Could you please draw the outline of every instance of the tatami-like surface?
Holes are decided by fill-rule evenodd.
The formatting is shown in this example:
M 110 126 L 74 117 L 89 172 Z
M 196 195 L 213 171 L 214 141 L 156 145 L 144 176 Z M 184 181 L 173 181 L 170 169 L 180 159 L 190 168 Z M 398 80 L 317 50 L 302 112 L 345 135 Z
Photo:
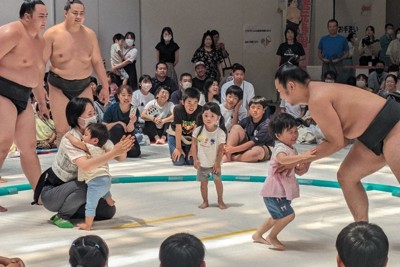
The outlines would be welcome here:
M 293 204 L 297 217 L 280 235 L 281 241 L 287 246 L 287 250 L 283 252 L 271 250 L 265 245 L 253 243 L 250 236 L 268 215 L 259 193 L 262 183 L 224 181 L 224 200 L 229 207 L 226 211 L 216 208 L 216 194 L 213 182 L 209 183 L 209 195 L 211 206 L 203 211 L 197 208 L 201 201 L 198 182 L 193 181 L 179 182 L 118 183 L 113 185 L 111 190 L 117 206 L 117 215 L 111 220 L 94 223 L 95 230 L 88 232 L 75 229 L 59 229 L 47 220 L 54 214 L 39 206 L 31 206 L 32 191 L 21 191 L 17 194 L 0 196 L 0 204 L 8 208 L 8 212 L 0 214 L 0 256 L 20 256 L 28 266 L 68 266 L 68 250 L 72 241 L 81 235 L 96 234 L 105 239 L 110 249 L 109 266 L 158 266 L 158 250 L 162 241 L 171 234 L 178 232 L 189 232 L 202 239 L 206 247 L 206 258 L 207 266 L 244 266 L 336 266 L 335 240 L 339 231 L 352 220 L 344 200 L 340 189 L 335 188 L 301 185 L 301 198 L 294 200 Z M 173 167 L 168 157 L 168 146 L 142 146 L 143 155 L 141 159 L 130 159 L 121 163 L 114 162 L 110 163 L 112 176 L 168 176 L 195 175 L 195 170 L 191 167 Z M 398 223 L 400 219 L 400 199 L 386 192 L 368 191 L 370 202 L 370 221 L 378 224 L 385 230 L 390 242 L 389 266 L 397 266 L 400 261 L 400 240 L 398 234 Z M 336 181 L 336 170 L 348 150 L 344 149 L 332 156 L 313 163 L 309 172 L 301 178 Z M 246 164 L 242 163 L 223 164 L 223 175 L 262 176 L 266 174 L 267 163 Z M 9 182 L 0 186 L 1 187 L 28 183 L 20 170 L 18 158 L 6 159 L 1 174 Z M 387 166 L 379 172 L 365 179 L 365 182 L 393 185 L 399 185 Z M 43 170 L 51 165 L 55 154 L 39 155 Z M 300 152 L 310 146 L 298 145 Z

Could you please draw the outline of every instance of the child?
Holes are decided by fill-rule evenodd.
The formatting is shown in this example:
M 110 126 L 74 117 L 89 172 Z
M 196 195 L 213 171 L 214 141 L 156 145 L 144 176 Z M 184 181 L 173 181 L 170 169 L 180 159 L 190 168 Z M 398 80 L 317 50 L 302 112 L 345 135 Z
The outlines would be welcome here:
M 96 235 L 88 235 L 79 237 L 73 241 L 69 250 L 69 263 L 71 267 L 86 266 L 97 266 L 101 267 L 108 266 L 109 253 L 109 249 L 107 243 L 100 237 Z
M 122 53 L 122 46 L 124 43 L 125 39 L 123 35 L 119 33 L 118 33 L 113 36 L 113 43 L 111 46 L 111 50 L 110 55 L 111 53 L 111 66 L 113 67 L 123 62 L 124 61 L 124 57 Z M 125 85 L 128 83 L 129 76 L 127 72 L 126 72 L 124 68 L 119 68 L 118 71 L 120 75 L 121 80 L 123 80 L 122 84 Z
M 296 120 L 289 114 L 285 113 L 281 113 L 270 122 L 269 127 L 271 133 L 277 141 L 275 145 L 268 169 L 268 175 L 261 191 L 266 206 L 271 215 L 257 230 L 251 237 L 256 242 L 271 245 L 271 249 L 284 250 L 285 246 L 277 239 L 277 235 L 296 217 L 290 202 L 295 198 L 299 197 L 299 186 L 296 180 L 295 174 L 301 175 L 307 172 L 309 167 L 309 163 L 304 163 L 309 159 L 315 156 L 316 150 L 312 149 L 301 154 L 297 154 L 297 150 L 292 146 L 296 143 L 298 135 Z M 292 166 L 296 166 L 281 173 L 277 172 L 280 165 Z M 268 236 L 264 239 L 262 235 L 271 230 Z
M 208 178 L 211 173 L 216 187 L 218 200 L 218 205 L 220 209 L 226 209 L 227 207 L 223 201 L 223 186 L 221 180 L 221 164 L 224 151 L 224 145 L 226 141 L 226 131 L 223 117 L 221 115 L 221 111 L 218 104 L 213 102 L 209 102 L 204 105 L 202 111 L 201 116 L 198 117 L 198 127 L 193 132 L 192 146 L 194 165 L 195 169 L 197 169 L 197 180 L 201 182 L 200 189 L 203 201 L 203 203 L 198 207 L 202 209 L 209 207 L 208 196 Z
M 139 78 L 139 82 L 138 84 L 139 90 L 134 91 L 132 95 L 132 99 L 131 103 L 139 112 L 139 114 L 142 114 L 145 107 L 150 101 L 154 99 L 154 95 L 149 91 L 152 87 L 151 77 L 148 75 L 144 74 Z M 140 116 L 137 121 L 138 123 L 138 128 L 143 129 L 145 125 L 145 123 L 144 119 Z
M 235 85 L 231 85 L 231 86 L 227 88 L 226 95 L 226 102 L 220 105 L 222 116 L 224 117 L 225 121 L 225 126 L 228 132 L 231 130 L 232 126 L 238 123 L 238 121 L 239 121 L 247 116 L 247 112 L 243 112 L 240 108 L 242 104 L 243 100 L 243 90 L 239 87 Z
M 166 130 L 168 129 L 169 125 L 173 120 L 173 114 L 174 104 L 168 100 L 170 100 L 170 88 L 166 86 L 161 86 L 155 91 L 156 98 L 147 103 L 142 112 L 141 117 L 145 122 L 143 133 L 149 136 L 150 141 L 155 141 L 155 144 L 165 144 L 167 136 Z
M 86 230 L 91 230 L 93 224 L 97 203 L 102 196 L 110 206 L 114 206 L 114 202 L 109 191 L 111 186 L 111 181 L 108 164 L 107 163 L 92 171 L 83 171 L 78 168 L 78 181 L 84 181 L 88 184 L 85 212 L 85 222 L 76 225 L 81 229 Z M 100 123 L 91 123 L 85 130 L 82 141 L 75 137 L 69 133 L 66 134 L 66 138 L 75 146 L 87 152 L 92 157 L 100 156 L 106 152 L 102 147 L 109 140 L 109 134 L 105 125 Z
M 233 161 L 246 162 L 261 162 L 269 160 L 274 142 L 273 137 L 268 133 L 268 128 L 270 113 L 267 103 L 267 101 L 264 97 L 256 96 L 249 101 L 249 116 L 239 121 L 239 123 L 232 126 L 231 130 L 228 135 L 227 142 L 225 149 L 225 154 L 223 160 L 225 162 Z
M 174 119 L 167 132 L 168 134 L 168 138 L 169 151 L 174 165 L 178 166 L 189 165 L 193 165 L 193 156 L 190 150 L 193 130 L 196 128 L 196 119 L 201 112 L 201 106 L 198 105 L 200 94 L 196 88 L 188 88 L 183 94 L 183 103 L 175 106 L 173 111 Z

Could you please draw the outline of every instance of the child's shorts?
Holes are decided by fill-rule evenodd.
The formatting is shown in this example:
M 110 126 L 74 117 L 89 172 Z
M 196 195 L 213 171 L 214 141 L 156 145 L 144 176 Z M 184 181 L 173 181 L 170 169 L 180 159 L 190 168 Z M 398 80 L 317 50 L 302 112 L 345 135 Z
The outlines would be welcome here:
M 287 200 L 286 198 L 266 197 L 264 197 L 264 202 L 271 216 L 274 220 L 281 219 L 294 213 L 294 211 L 292 207 L 291 206 L 291 200 Z
M 213 168 L 211 167 L 206 167 L 208 168 L 202 167 L 200 167 L 197 171 L 197 181 L 203 182 L 208 180 L 210 173 L 212 175 L 213 179 L 221 179 L 221 173 L 216 173 L 218 174 L 213 173 Z

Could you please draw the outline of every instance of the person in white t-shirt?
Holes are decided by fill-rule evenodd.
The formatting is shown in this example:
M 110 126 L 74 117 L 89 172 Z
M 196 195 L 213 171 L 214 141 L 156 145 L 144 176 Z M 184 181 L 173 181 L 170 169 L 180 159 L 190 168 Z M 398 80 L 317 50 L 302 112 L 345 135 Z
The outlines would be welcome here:
M 203 209 L 209 207 L 208 196 L 208 180 L 210 175 L 212 175 L 217 191 L 218 203 L 219 209 L 226 209 L 227 207 L 223 200 L 223 187 L 221 179 L 221 169 L 222 159 L 224 152 L 224 146 L 226 142 L 226 131 L 224 121 L 218 104 L 213 102 L 208 102 L 203 106 L 201 114 L 198 120 L 198 127 L 193 131 L 192 138 L 192 147 L 194 166 L 197 171 L 197 180 L 201 182 L 200 189 L 203 201 L 199 208 Z
M 243 101 L 243 92 L 241 88 L 235 85 L 231 85 L 226 91 L 225 97 L 227 102 L 220 104 L 221 113 L 224 118 L 225 122 L 225 126 L 228 132 L 230 131 L 233 125 L 237 124 L 240 120 L 245 118 L 247 116 L 247 112 L 240 109 Z
M 232 70 L 233 76 L 233 80 L 225 83 L 222 87 L 221 90 L 221 103 L 225 104 L 226 100 L 226 91 L 231 85 L 235 85 L 241 88 L 243 92 L 243 102 L 240 109 L 240 112 L 246 112 L 246 115 L 249 107 L 249 103 L 251 99 L 255 96 L 255 92 L 254 88 L 252 84 L 244 80 L 246 71 L 244 67 L 241 64 L 235 63 Z
M 166 131 L 173 120 L 173 114 L 174 104 L 168 100 L 170 100 L 170 88 L 166 86 L 161 86 L 155 91 L 156 98 L 147 103 L 143 110 L 141 114 L 141 118 L 145 121 L 145 125 L 143 130 L 144 134 L 148 135 L 151 141 L 155 141 L 156 144 L 166 144 L 167 135 Z

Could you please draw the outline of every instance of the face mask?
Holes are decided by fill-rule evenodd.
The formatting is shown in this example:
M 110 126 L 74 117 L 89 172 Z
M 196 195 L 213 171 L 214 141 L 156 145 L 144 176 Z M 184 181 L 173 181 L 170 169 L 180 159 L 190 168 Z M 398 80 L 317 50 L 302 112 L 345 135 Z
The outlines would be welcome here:
M 132 39 L 126 39 L 125 42 L 127 46 L 133 46 L 134 42 L 134 40 Z
M 182 88 L 185 90 L 191 87 L 192 87 L 192 83 L 190 82 L 183 82 L 182 84 Z
M 79 125 L 82 129 L 86 128 L 89 124 L 94 123 L 98 122 L 97 121 L 97 117 L 95 114 L 94 116 L 87 118 L 85 118 L 79 117 L 78 123 Z
M 171 35 L 168 35 L 164 37 L 164 41 L 167 42 L 171 41 L 172 37 Z
M 146 91 L 149 91 L 152 87 L 152 83 L 142 83 L 141 88 Z
M 353 40 L 356 42 L 358 42 L 358 38 L 357 37 Z
M 397 39 L 400 39 L 400 34 L 398 34 L 396 35 Z
M 384 70 L 383 68 L 377 68 L 376 71 L 378 74 L 382 74 Z
M 331 79 L 325 79 L 325 82 L 328 83 L 334 83 L 335 81 Z
M 364 88 L 366 86 L 366 82 L 363 80 L 360 80 L 356 81 L 356 86 L 362 88 Z
M 391 35 L 393 34 L 393 29 L 388 29 L 387 32 L 390 36 Z

